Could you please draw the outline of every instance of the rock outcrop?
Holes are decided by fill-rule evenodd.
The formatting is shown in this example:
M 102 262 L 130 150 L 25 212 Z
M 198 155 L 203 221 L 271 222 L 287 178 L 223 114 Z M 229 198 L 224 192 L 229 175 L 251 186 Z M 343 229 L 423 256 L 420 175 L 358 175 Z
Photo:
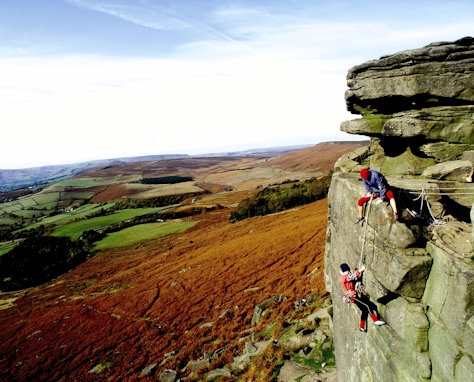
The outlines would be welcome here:
M 340 158 L 336 164 L 329 195 L 329 217 L 325 261 L 325 279 L 327 288 L 333 298 L 334 342 L 339 380 L 367 382 L 430 381 L 465 381 L 474 377 L 474 325 L 473 310 L 474 272 L 472 227 L 474 192 L 472 183 L 474 148 L 474 38 L 467 37 L 451 43 L 435 43 L 419 49 L 405 51 L 353 67 L 348 74 L 347 109 L 363 118 L 341 123 L 341 131 L 370 137 L 370 144 Z M 358 332 L 359 310 L 353 305 L 342 304 L 342 289 L 338 283 L 340 263 L 347 263 L 353 268 L 365 263 L 368 269 L 364 274 L 364 291 L 376 304 L 387 325 L 379 327 L 369 324 L 367 333 Z M 357 214 L 357 201 L 365 192 L 359 173 L 365 166 L 385 174 L 394 192 L 401 218 L 397 222 L 388 203 L 372 203 L 365 225 L 353 225 Z

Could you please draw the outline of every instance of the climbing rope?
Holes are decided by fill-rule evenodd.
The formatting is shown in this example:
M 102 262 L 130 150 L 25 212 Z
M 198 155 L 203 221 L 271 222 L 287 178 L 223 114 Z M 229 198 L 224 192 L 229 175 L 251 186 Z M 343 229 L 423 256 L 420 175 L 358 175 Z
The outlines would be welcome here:
M 448 196 L 453 195 L 474 195 L 474 188 L 422 188 L 420 194 L 417 198 L 413 199 L 414 202 L 421 199 L 420 207 L 420 211 L 418 216 L 414 215 L 409 209 L 408 211 L 412 216 L 417 217 L 421 217 L 422 215 L 423 208 L 425 201 L 431 220 L 430 225 L 437 226 L 446 224 L 446 222 L 440 219 L 434 217 L 430 205 L 429 201 L 427 199 L 427 195 L 435 195 L 440 196 L 444 195 Z M 472 190 L 472 192 L 466 193 L 451 192 L 441 191 L 442 190 Z M 425 190 L 433 190 L 439 192 L 428 192 Z M 411 191 L 407 191 L 411 194 L 417 194 Z M 418 188 L 414 190 L 419 190 Z
M 359 266 L 362 266 L 365 259 L 363 256 L 364 252 L 365 242 L 366 238 L 366 234 L 368 225 L 368 220 L 371 206 L 373 198 L 373 195 L 371 195 L 370 199 L 367 206 L 366 215 L 364 219 L 364 230 L 362 246 L 359 262 Z

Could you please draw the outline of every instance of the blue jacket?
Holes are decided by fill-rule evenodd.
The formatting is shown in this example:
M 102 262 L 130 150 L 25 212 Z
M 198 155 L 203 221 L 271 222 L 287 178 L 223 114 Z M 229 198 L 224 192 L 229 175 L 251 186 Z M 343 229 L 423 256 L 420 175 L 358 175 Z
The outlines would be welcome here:
M 363 181 L 366 191 L 373 194 L 379 195 L 381 199 L 385 198 L 389 186 L 387 181 L 384 176 L 380 173 L 374 170 L 369 170 L 370 175 L 369 179 L 363 179 Z

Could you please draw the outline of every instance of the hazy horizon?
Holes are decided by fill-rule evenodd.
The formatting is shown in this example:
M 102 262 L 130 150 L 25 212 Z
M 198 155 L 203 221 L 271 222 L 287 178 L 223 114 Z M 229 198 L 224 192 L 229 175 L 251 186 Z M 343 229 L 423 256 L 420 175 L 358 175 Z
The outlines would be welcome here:
M 245 147 L 232 150 L 205 152 L 188 153 L 184 152 L 166 153 L 153 153 L 141 155 L 135 155 L 116 157 L 107 157 L 101 158 L 91 157 L 79 162 L 66 162 L 45 164 L 41 165 L 17 168 L 0 168 L 0 170 L 13 170 L 11 171 L 56 166 L 65 166 L 97 161 L 119 160 L 129 158 L 136 158 L 153 156 L 170 155 L 186 155 L 190 157 L 196 157 L 209 155 L 226 154 L 236 152 L 244 152 L 249 151 L 270 149 L 287 148 L 295 148 L 295 149 L 315 146 L 315 145 L 334 142 L 357 142 L 367 140 L 359 136 L 353 136 L 353 139 L 337 140 L 325 140 L 320 142 L 310 143 L 304 143 L 291 145 L 273 146 Z

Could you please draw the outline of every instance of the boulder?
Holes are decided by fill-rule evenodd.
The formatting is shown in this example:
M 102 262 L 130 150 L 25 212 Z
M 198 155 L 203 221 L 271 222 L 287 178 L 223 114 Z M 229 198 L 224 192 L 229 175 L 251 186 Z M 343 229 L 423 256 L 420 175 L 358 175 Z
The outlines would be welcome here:
M 372 115 L 364 118 L 347 121 L 342 122 L 340 127 L 341 131 L 351 134 L 365 135 L 370 137 L 373 136 L 380 136 L 382 133 L 382 129 L 385 123 L 389 120 L 390 116 L 378 115 Z
M 470 151 L 474 146 L 469 144 L 461 144 L 446 142 L 436 142 L 434 143 L 427 143 L 420 146 L 420 151 L 426 155 L 434 158 L 436 162 L 440 162 L 454 160 L 469 160 L 474 161 L 474 151 Z
M 422 137 L 428 140 L 436 140 L 459 143 L 470 144 L 474 141 L 474 105 L 467 106 L 442 106 L 417 110 L 406 111 L 394 114 L 382 127 L 381 134 L 387 137 L 396 137 L 405 138 Z
M 310 368 L 302 366 L 293 361 L 286 360 L 283 365 L 278 376 L 277 381 L 280 382 L 293 382 L 299 378 L 300 381 L 303 376 L 311 374 L 315 374 Z
M 167 369 L 165 369 L 160 376 L 159 381 L 160 382 L 175 382 L 177 378 L 177 372 L 173 370 Z
M 415 138 L 420 137 L 435 141 L 441 141 L 464 144 L 471 146 L 474 139 L 474 106 L 459 106 L 455 107 L 441 106 L 400 112 L 389 116 L 385 115 L 372 114 L 356 120 L 346 121 L 341 123 L 341 130 L 348 133 L 379 137 L 407 138 Z
M 415 106 L 425 107 L 439 104 L 460 105 L 472 103 L 474 99 L 473 80 L 474 66 L 472 58 L 474 39 L 467 37 L 453 42 L 444 42 L 431 44 L 423 48 L 408 50 L 366 62 L 350 69 L 347 76 L 348 89 L 345 96 L 348 110 L 355 114 L 365 113 L 371 110 L 377 110 L 384 114 L 391 114 L 398 111 L 410 110 Z
M 251 362 L 251 359 L 264 351 L 272 341 L 268 340 L 254 343 L 248 342 L 246 344 L 242 355 L 235 357 L 233 362 L 231 366 L 232 369 L 242 369 Z
M 143 369 L 140 375 L 140 377 L 148 376 L 155 372 L 157 365 L 157 363 L 153 363 Z
M 370 158 L 370 168 L 374 169 L 384 174 L 397 175 L 408 175 L 412 176 L 417 175 L 421 175 L 426 168 L 435 165 L 436 161 L 432 158 L 424 158 L 414 154 L 412 147 L 408 147 L 401 154 L 392 156 L 385 156 L 382 158 L 375 158 L 377 157 Z
M 184 369 L 185 370 L 189 368 L 191 368 L 191 375 L 195 375 L 197 371 L 201 368 L 208 367 L 210 366 L 210 364 L 209 360 L 205 360 L 204 359 L 200 360 L 193 360 L 188 362 Z
M 463 182 L 472 182 L 473 169 L 473 165 L 471 161 L 455 160 L 457 161 L 449 161 L 443 162 L 427 168 L 423 171 L 422 175 L 423 177 L 441 180 L 451 180 Z
M 219 368 L 211 370 L 206 379 L 211 381 L 216 379 L 220 377 L 231 377 L 231 374 L 229 369 L 225 368 Z
M 332 318 L 333 309 L 332 305 L 328 306 L 328 307 L 320 309 L 306 317 L 307 322 L 314 322 L 317 320 L 315 319 L 325 320 L 323 319 L 331 320 Z
M 278 301 L 282 301 L 288 297 L 281 295 L 275 295 L 277 296 L 273 296 L 261 303 L 256 305 L 254 309 L 254 313 L 251 320 L 251 324 L 254 324 L 258 322 L 262 315 L 269 305 L 273 303 Z
M 215 324 L 212 322 L 207 322 L 201 325 L 200 326 L 199 328 L 202 329 L 206 328 L 210 328 Z

